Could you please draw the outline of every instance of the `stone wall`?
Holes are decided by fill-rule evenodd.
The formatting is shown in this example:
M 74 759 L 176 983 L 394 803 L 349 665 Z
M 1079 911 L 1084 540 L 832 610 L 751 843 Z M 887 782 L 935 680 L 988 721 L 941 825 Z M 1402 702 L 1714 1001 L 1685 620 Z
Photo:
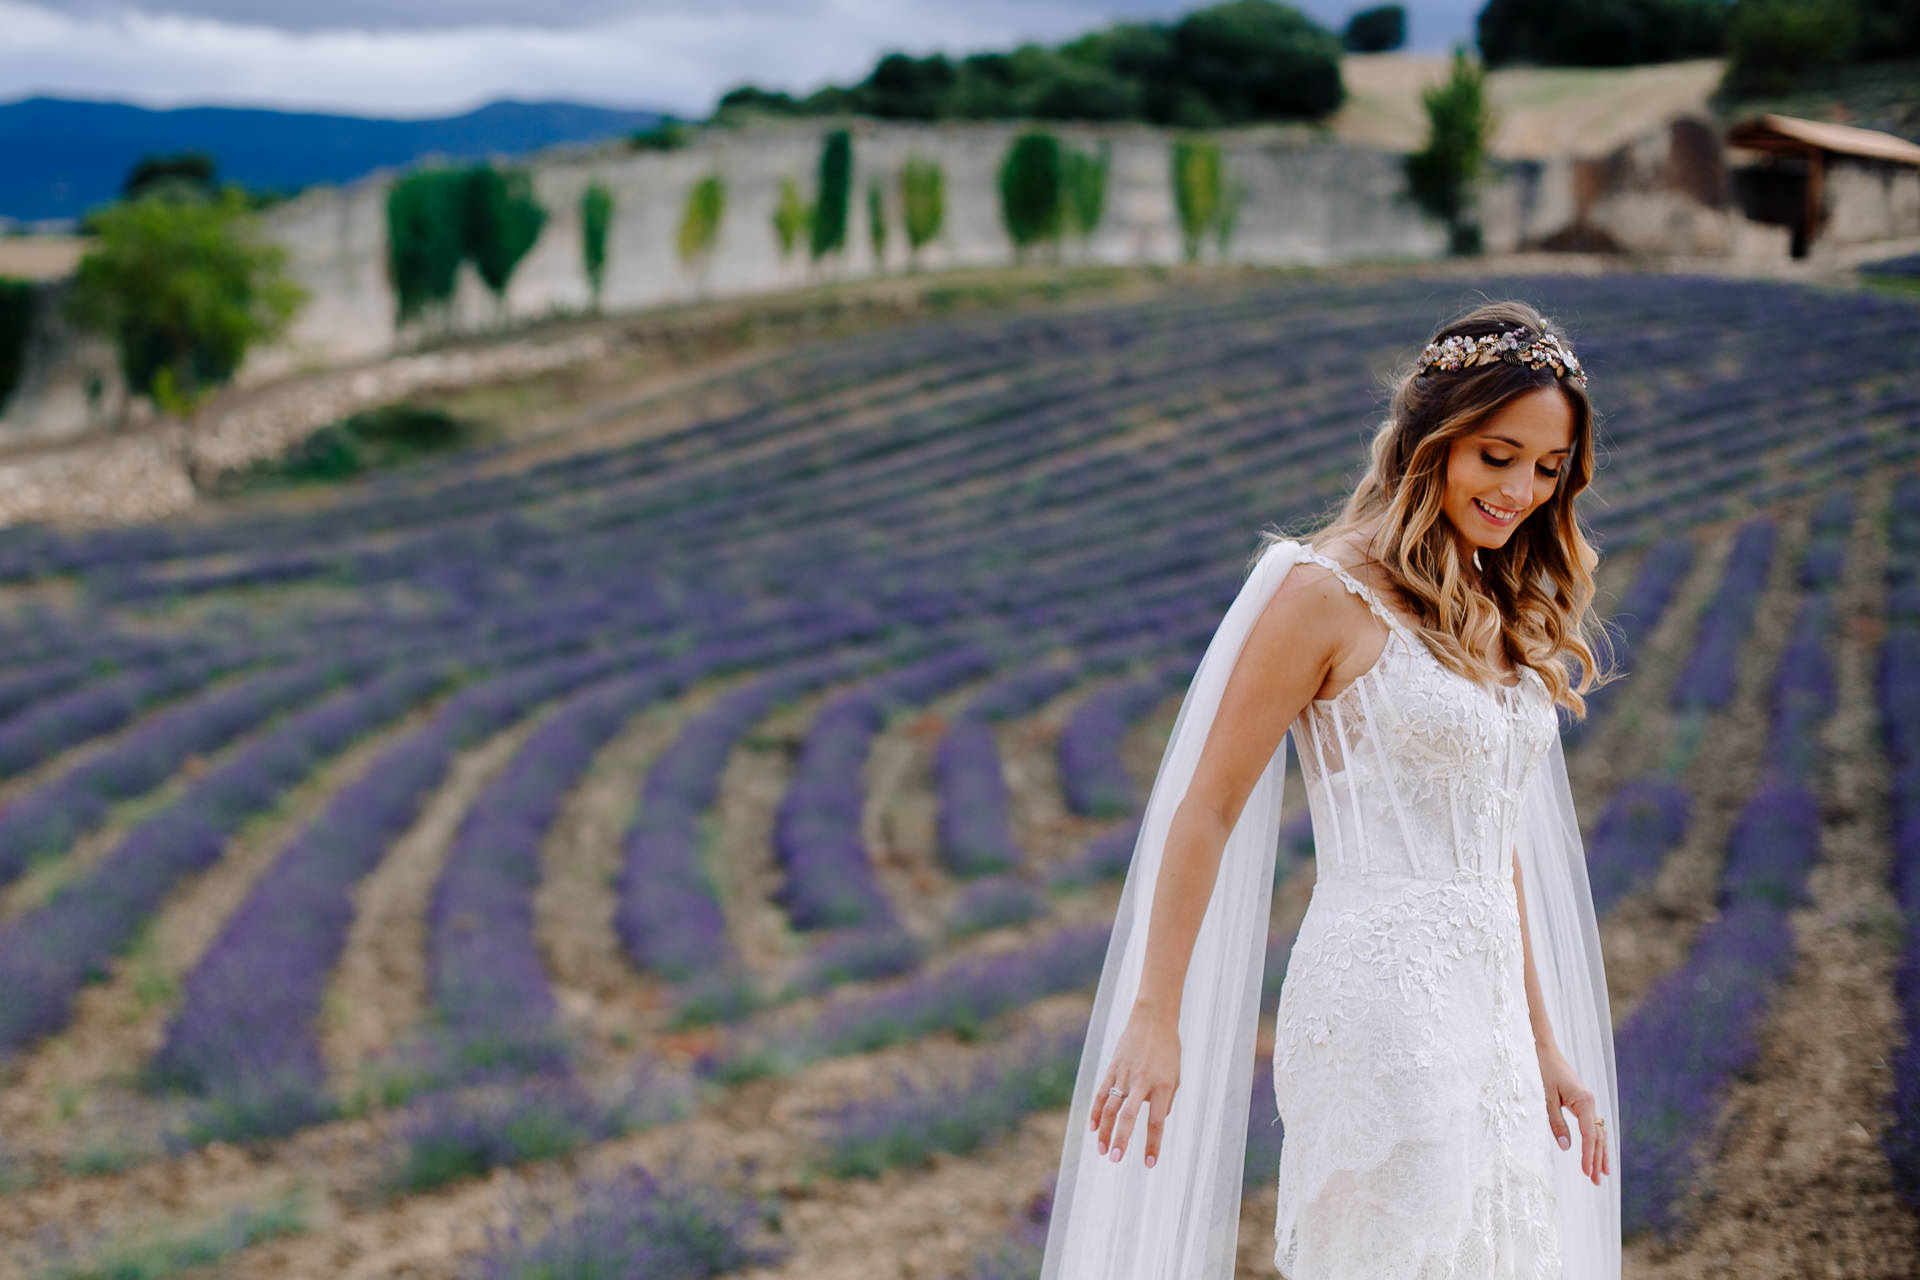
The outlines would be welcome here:
M 946 203 L 943 231 L 917 258 L 922 269 L 1010 264 L 1015 255 L 999 214 L 997 171 L 1022 123 L 920 125 L 855 120 L 846 248 L 815 265 L 802 244 L 782 260 L 772 222 L 783 176 L 812 199 L 825 121 L 775 122 L 744 130 L 706 129 L 683 151 L 649 152 L 613 147 L 549 151 L 527 163 L 548 221 L 498 307 L 469 266 L 464 266 L 449 319 L 452 332 L 479 333 L 516 321 L 584 311 L 591 302 L 581 252 L 580 195 L 590 181 L 604 182 L 615 194 L 602 303 L 609 312 L 773 291 L 822 280 L 901 272 L 909 267 L 897 177 L 909 154 L 927 157 L 943 168 Z M 1248 195 L 1225 259 L 1243 263 L 1319 265 L 1384 258 L 1426 259 L 1444 254 L 1445 232 L 1404 199 L 1399 154 L 1341 145 L 1303 126 L 1273 126 L 1219 133 L 1229 181 L 1244 182 Z M 272 211 L 267 226 L 291 251 L 294 272 L 312 294 L 286 345 L 250 357 L 241 382 L 409 349 L 423 334 L 396 329 L 394 297 L 386 275 L 385 195 L 394 175 L 388 172 L 339 188 L 318 189 Z M 1054 130 L 1067 144 L 1089 150 L 1107 140 L 1112 156 L 1103 222 L 1087 241 L 1063 246 L 1065 260 L 1107 264 L 1179 263 L 1183 252 L 1170 178 L 1170 131 L 1140 125 L 1060 126 Z M 51 327 L 36 349 L 33 393 L 17 396 L 0 419 L 0 441 L 54 439 L 91 431 L 120 410 L 111 352 Z M 1486 199 L 1489 248 L 1517 245 L 1553 207 L 1534 193 L 1541 167 L 1522 165 L 1502 178 Z M 704 268 L 682 264 L 675 251 L 676 234 L 690 187 L 711 171 L 725 180 L 726 204 L 717 246 Z M 884 184 L 889 236 L 884 260 L 874 260 L 867 231 L 866 186 L 872 176 Z M 1218 260 L 1210 242 L 1201 261 Z

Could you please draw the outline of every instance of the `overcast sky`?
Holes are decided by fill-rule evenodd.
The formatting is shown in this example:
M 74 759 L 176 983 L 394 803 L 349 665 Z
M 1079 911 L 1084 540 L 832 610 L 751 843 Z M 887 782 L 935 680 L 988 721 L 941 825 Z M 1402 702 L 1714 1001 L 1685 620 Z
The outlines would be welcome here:
M 496 98 L 555 99 L 666 110 L 694 118 L 706 115 L 722 92 L 745 81 L 799 93 L 861 78 L 885 51 L 959 54 L 1031 41 L 1053 44 L 1119 19 L 1170 19 L 1201 4 L 1146 0 L 40 0 L 0 0 L 0 103 L 38 94 L 134 102 L 145 105 L 242 104 L 403 116 L 453 114 Z M 1411 0 L 1408 48 L 1443 52 L 1454 41 L 1471 44 L 1473 17 L 1485 0 Z M 1296 6 L 1335 30 L 1371 0 L 1304 0 Z

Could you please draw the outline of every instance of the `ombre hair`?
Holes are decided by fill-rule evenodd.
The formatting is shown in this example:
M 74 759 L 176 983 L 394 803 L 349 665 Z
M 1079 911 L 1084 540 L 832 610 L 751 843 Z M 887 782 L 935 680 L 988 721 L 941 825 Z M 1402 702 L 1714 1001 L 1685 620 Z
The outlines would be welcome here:
M 1593 648 L 1602 630 L 1589 611 L 1596 589 L 1592 571 L 1599 558 L 1580 528 L 1573 502 L 1594 474 L 1594 413 L 1585 388 L 1551 370 L 1498 361 L 1454 371 L 1417 372 L 1411 359 L 1394 377 L 1389 414 L 1373 434 L 1370 466 L 1336 515 L 1305 539 L 1319 549 L 1341 536 L 1375 526 L 1364 551 L 1413 613 L 1402 612 L 1442 664 L 1475 682 L 1498 682 L 1503 673 L 1482 655 L 1497 648 L 1511 663 L 1538 671 L 1554 701 L 1584 719 L 1585 694 L 1617 673 L 1600 670 Z M 1551 498 L 1525 519 L 1501 549 L 1479 551 L 1486 593 L 1473 590 L 1443 503 L 1447 461 L 1453 441 L 1478 432 L 1512 399 L 1538 388 L 1556 388 L 1566 396 L 1573 420 L 1572 440 Z M 1496 301 L 1476 307 L 1437 330 L 1432 342 L 1455 336 L 1478 337 L 1524 327 L 1533 335 L 1560 331 L 1533 307 L 1518 301 Z M 1255 560 L 1274 542 L 1298 536 L 1263 530 Z M 1577 684 L 1566 660 L 1572 658 L 1579 666 Z

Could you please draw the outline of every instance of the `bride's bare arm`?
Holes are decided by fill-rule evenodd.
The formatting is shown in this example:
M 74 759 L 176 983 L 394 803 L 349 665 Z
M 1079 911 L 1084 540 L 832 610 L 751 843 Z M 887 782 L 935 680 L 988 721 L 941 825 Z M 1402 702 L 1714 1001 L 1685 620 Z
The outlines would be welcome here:
M 1251 629 L 1222 693 L 1222 698 L 1187 791 L 1171 822 L 1154 891 L 1143 970 L 1134 1008 L 1175 1026 L 1193 945 L 1217 876 L 1221 851 L 1253 787 L 1289 727 L 1320 688 L 1348 641 L 1352 618 L 1345 588 L 1330 574 L 1309 564 L 1292 567 Z
M 1523 946 L 1525 986 L 1531 1024 L 1537 1049 L 1551 1049 L 1556 1047 L 1533 956 L 1527 920 L 1520 859 L 1516 851 L 1513 863 L 1513 878 Z

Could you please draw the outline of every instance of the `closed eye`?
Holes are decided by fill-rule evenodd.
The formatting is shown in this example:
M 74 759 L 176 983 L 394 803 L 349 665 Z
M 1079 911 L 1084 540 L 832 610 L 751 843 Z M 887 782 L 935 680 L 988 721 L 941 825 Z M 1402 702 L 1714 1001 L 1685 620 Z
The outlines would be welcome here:
M 1482 458 L 1484 463 L 1497 468 L 1502 468 L 1510 464 L 1512 459 L 1495 458 L 1482 452 Z M 1560 473 L 1559 469 L 1543 467 L 1539 468 L 1541 474 L 1549 478 L 1556 478 Z

